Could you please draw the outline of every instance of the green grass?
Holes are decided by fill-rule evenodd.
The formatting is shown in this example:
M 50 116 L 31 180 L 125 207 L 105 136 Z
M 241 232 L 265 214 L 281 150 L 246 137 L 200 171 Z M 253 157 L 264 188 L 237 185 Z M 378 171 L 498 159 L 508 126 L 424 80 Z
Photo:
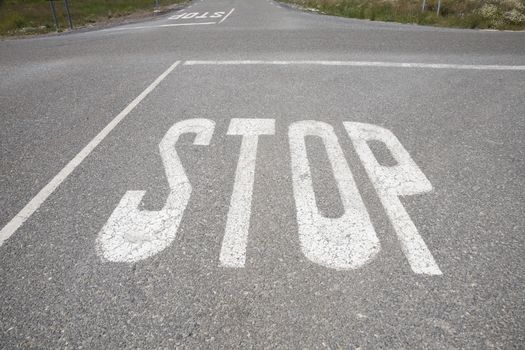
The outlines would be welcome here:
M 0 35 L 18 35 L 44 33 L 55 30 L 52 16 L 49 1 L 45 0 L 0 0 Z M 155 0 L 69 0 L 70 8 L 74 26 L 79 27 L 98 22 L 138 13 L 145 13 L 153 11 L 155 4 Z M 63 30 L 68 28 L 67 20 L 65 14 L 63 0 L 56 0 L 55 5 L 60 28 Z M 161 7 L 183 2 L 186 0 L 159 0 Z
M 296 4 L 303 7 L 316 9 L 327 14 L 355 18 L 392 22 L 409 23 L 451 27 L 505 29 L 520 30 L 525 29 L 525 0 L 442 0 L 440 15 L 436 15 L 437 0 L 427 0 L 426 12 L 421 11 L 422 0 L 280 0 L 284 2 Z

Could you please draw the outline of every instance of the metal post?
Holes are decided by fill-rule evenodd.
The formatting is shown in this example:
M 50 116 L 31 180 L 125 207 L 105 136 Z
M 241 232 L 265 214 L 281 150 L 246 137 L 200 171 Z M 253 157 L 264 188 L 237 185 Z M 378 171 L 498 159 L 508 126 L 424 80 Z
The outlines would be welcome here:
M 159 13 L 160 11 L 160 7 L 159 0 L 156 0 L 155 3 L 155 8 L 154 13 Z
M 441 1 L 442 0 L 438 0 L 437 10 L 437 14 L 438 16 L 440 15 Z
M 425 11 L 426 5 L 426 0 L 424 0 L 422 1 L 422 5 L 421 12 L 423 13 Z
M 55 6 L 54 1 L 55 0 L 49 0 L 50 5 L 53 19 L 56 32 L 57 30 L 58 32 L 58 23 L 57 19 Z
M 69 8 L 68 0 L 64 0 L 64 4 L 66 12 L 68 18 L 69 28 L 72 29 L 73 29 L 73 25 Z

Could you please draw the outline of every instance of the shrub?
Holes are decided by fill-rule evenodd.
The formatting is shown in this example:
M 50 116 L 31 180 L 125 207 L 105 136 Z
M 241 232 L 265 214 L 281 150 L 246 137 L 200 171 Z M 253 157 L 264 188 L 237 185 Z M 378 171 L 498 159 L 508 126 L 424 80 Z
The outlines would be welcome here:
M 438 0 L 427 0 L 427 9 L 426 13 L 421 13 L 421 0 L 280 0 L 318 9 L 325 13 L 355 18 L 367 18 L 373 20 L 407 22 L 471 28 L 509 28 L 514 29 L 525 28 L 525 0 L 442 0 L 440 16 L 435 15 Z
M 25 19 L 20 15 L 16 13 L 9 13 L 4 17 L 0 23 L 0 33 L 4 33 L 13 32 L 22 29 L 27 26 L 27 23 Z
M 519 25 L 525 23 L 525 15 L 521 13 L 516 9 L 513 9 L 513 10 L 505 12 L 503 15 L 504 19 L 507 23 L 512 24 Z

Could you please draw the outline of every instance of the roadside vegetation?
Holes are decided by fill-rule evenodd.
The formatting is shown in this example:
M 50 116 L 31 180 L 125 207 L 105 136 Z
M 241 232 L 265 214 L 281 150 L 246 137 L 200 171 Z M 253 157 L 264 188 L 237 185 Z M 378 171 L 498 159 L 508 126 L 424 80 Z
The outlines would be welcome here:
M 0 0 L 0 35 L 22 35 L 44 33 L 56 31 L 49 0 Z M 156 4 L 156 0 L 68 0 L 72 21 L 75 28 L 91 25 L 95 23 L 120 21 L 126 18 L 141 17 L 153 14 Z M 68 23 L 63 0 L 54 0 L 60 32 L 68 28 Z M 167 9 L 176 4 L 184 2 L 186 0 L 159 0 L 160 10 Z
M 419 24 L 452 27 L 494 29 L 503 29 L 520 30 L 525 29 L 525 0 L 441 0 L 439 8 L 439 14 L 437 13 L 439 0 L 426 0 L 423 11 L 423 0 L 279 0 L 283 2 L 294 4 L 307 9 L 319 11 L 326 14 L 355 18 L 383 21 L 391 21 L 403 23 L 415 23 Z

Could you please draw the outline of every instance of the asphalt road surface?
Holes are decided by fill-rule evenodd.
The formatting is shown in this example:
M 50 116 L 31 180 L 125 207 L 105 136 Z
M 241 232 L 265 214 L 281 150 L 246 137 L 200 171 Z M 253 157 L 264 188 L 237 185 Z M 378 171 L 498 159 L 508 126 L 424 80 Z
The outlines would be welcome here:
M 484 349 L 524 349 L 525 336 L 525 33 L 442 29 L 344 19 L 303 12 L 264 0 L 203 0 L 156 20 L 72 34 L 0 42 L 0 302 L 0 344 L 1 348 L 100 349 L 133 348 Z

